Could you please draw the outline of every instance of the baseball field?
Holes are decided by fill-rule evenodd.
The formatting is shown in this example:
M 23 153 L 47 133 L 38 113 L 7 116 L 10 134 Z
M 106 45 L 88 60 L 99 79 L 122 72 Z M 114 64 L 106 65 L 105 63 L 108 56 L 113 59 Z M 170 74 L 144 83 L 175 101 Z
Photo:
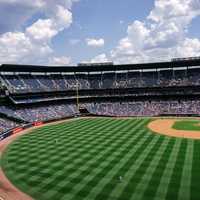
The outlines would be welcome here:
M 181 137 L 173 137 L 156 133 L 148 128 L 148 124 L 153 120 L 149 118 L 133 119 L 96 118 L 92 119 L 84 118 L 53 125 L 49 125 L 34 130 L 29 133 L 22 136 L 12 142 L 4 152 L 1 158 L 1 167 L 8 178 L 16 187 L 36 200 L 200 200 L 200 140 Z M 181 131 L 191 131 L 195 134 L 200 135 L 200 131 L 199 120 L 184 119 L 174 122 L 172 128 Z

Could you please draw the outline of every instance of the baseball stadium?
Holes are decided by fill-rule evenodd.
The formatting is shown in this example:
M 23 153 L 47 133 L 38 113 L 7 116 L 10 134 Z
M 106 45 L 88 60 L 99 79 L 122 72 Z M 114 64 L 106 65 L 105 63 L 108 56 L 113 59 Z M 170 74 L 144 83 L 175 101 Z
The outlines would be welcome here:
M 200 174 L 199 170 L 200 162 L 200 57 L 189 57 L 189 58 L 173 59 L 168 62 L 145 63 L 139 64 L 116 65 L 110 62 L 106 63 L 82 64 L 75 66 L 63 67 L 4 64 L 0 66 L 1 95 L 0 118 L 0 200 L 7 200 L 157 200 L 200 200 Z

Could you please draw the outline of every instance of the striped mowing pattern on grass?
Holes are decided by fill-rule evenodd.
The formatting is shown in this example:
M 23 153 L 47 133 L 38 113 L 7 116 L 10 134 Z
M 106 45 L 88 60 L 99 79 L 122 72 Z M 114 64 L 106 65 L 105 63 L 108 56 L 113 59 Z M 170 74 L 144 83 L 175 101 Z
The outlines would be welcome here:
M 199 170 L 200 162 L 200 142 L 196 140 L 178 139 L 154 134 L 145 127 L 150 120 L 148 119 L 121 119 L 98 118 L 94 119 L 83 119 L 55 125 L 51 125 L 34 130 L 31 134 L 24 135 L 12 143 L 2 157 L 2 165 L 4 170 L 11 181 L 23 191 L 28 192 L 35 200 L 49 200 L 53 199 L 60 200 L 141 200 L 161 199 L 199 200 L 200 196 L 199 192 L 200 188 L 199 184 L 200 176 Z

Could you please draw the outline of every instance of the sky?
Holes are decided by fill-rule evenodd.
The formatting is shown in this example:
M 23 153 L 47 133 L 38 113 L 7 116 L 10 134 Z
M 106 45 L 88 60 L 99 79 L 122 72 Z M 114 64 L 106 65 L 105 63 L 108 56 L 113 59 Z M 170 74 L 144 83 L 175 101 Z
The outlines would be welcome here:
M 200 56 L 200 0 L 99 0 L 0 0 L 0 64 L 10 63 L 21 64 L 50 65 L 75 65 L 81 62 L 106 62 L 110 61 L 119 64 L 165 61 L 173 58 L 190 57 Z

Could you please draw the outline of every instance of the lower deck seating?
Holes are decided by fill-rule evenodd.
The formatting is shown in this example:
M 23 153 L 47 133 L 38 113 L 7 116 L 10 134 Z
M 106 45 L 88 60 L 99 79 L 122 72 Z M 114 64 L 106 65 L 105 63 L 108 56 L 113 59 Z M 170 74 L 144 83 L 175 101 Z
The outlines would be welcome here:
M 41 121 L 46 121 L 50 120 L 63 118 L 65 117 L 72 116 L 76 113 L 78 112 L 76 107 L 75 104 L 63 104 L 58 103 L 60 104 L 49 105 L 35 106 L 31 106 L 23 107 L 19 108 L 10 106 L 11 107 L 4 106 L 0 106 L 0 112 L 13 117 L 26 121 L 30 122 Z
M 179 101 L 175 100 L 172 100 L 168 101 L 143 101 L 121 102 L 111 102 L 99 103 L 85 104 L 89 112 L 100 115 L 119 116 L 152 116 L 169 114 L 176 115 L 188 114 L 195 115 L 200 115 L 200 101 L 198 100 L 183 100 Z
M 0 118 L 0 133 L 3 132 L 7 131 L 21 125 L 21 124 L 5 118 Z
M 149 116 L 166 115 L 170 114 L 175 115 L 181 115 L 185 114 L 196 115 L 200 115 L 200 100 L 179 100 L 181 101 L 175 100 L 160 100 L 155 101 L 140 101 L 118 102 L 109 102 L 93 103 L 89 103 L 81 104 L 80 106 L 87 109 L 91 113 L 99 115 L 114 116 Z M 61 103 L 57 102 L 56 104 L 43 105 L 39 106 L 28 106 L 23 107 L 5 106 L 0 106 L 0 113 L 7 114 L 5 115 L 10 116 L 29 122 L 44 121 L 48 121 L 73 116 L 79 112 L 77 108 L 76 104 Z M 0 119 L 0 132 L 13 128 L 19 125 L 15 122 L 5 119 Z

